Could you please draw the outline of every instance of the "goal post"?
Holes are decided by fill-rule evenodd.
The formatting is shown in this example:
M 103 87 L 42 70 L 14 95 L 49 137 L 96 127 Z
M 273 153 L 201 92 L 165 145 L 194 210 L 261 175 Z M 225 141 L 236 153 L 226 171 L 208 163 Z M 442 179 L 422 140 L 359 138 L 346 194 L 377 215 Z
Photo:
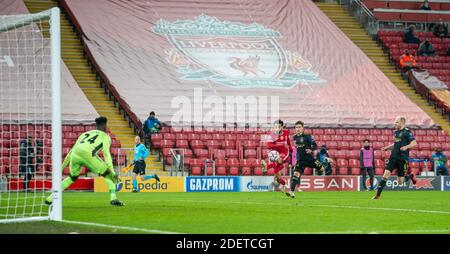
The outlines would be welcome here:
M 39 13 L 18 15 L 0 15 L 0 193 L 0 223 L 18 222 L 44 220 L 62 221 L 62 190 L 61 186 L 62 170 L 62 141 L 61 76 L 60 13 L 59 8 L 53 8 Z M 49 207 L 43 202 L 50 193 L 53 197 L 53 204 Z

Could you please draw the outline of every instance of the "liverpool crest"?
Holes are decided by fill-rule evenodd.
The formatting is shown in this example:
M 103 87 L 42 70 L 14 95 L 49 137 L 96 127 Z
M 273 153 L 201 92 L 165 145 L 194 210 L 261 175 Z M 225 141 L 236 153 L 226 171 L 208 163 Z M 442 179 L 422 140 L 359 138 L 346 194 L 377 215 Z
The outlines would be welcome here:
M 172 22 L 160 19 L 152 28 L 153 32 L 165 35 L 168 40 L 173 47 L 165 51 L 167 61 L 175 67 L 177 72 L 181 74 L 183 79 L 193 81 L 209 80 L 229 87 L 240 88 L 291 88 L 299 83 L 307 84 L 327 82 L 311 71 L 312 65 L 296 53 L 285 50 L 279 45 L 277 39 L 281 37 L 280 33 L 256 23 L 248 25 L 238 22 L 221 21 L 215 17 L 203 14 L 192 20 L 179 20 Z

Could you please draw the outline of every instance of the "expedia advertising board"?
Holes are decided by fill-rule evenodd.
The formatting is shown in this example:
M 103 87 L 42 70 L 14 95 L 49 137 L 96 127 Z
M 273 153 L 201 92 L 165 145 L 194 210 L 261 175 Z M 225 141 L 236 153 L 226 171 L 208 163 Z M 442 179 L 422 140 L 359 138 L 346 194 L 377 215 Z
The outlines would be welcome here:
M 390 177 L 386 183 L 384 190 L 392 190 L 396 191 L 397 190 L 401 191 L 408 190 L 419 190 L 424 191 L 437 190 L 441 190 L 441 178 L 436 176 L 431 176 L 425 177 L 417 176 L 417 182 L 415 186 L 412 183 L 412 181 L 408 181 L 407 183 L 399 184 L 397 177 Z M 374 187 L 377 188 L 380 181 L 382 177 L 377 175 L 374 179 Z M 369 189 L 370 183 L 369 176 L 366 180 L 366 185 Z M 360 184 L 360 190 L 362 190 L 362 184 Z
M 240 189 L 240 177 L 225 177 L 207 176 L 205 177 L 186 177 L 185 184 L 185 188 L 186 192 L 238 192 Z
M 273 176 L 244 176 L 240 178 L 240 191 L 243 192 L 264 192 L 271 191 L 273 187 L 272 183 L 273 181 Z
M 157 182 L 154 178 L 146 181 L 141 181 L 138 175 L 138 185 L 140 192 L 184 192 L 184 177 L 178 177 L 160 176 L 160 182 Z M 116 190 L 119 192 L 130 192 L 133 190 L 132 181 L 132 177 L 120 177 L 122 183 L 116 186 Z M 102 177 L 94 177 L 94 192 L 107 192 L 109 191 L 104 178 Z
M 450 191 L 450 176 L 443 176 L 442 179 L 442 190 L 445 191 Z

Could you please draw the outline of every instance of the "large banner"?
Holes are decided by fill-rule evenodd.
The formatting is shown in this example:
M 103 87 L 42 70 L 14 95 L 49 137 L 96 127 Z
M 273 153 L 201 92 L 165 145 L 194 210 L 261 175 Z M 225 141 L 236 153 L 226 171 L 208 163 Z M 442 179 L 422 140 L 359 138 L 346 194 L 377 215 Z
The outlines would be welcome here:
M 223 176 L 225 177 L 209 176 L 202 176 L 200 177 L 186 177 L 185 188 L 186 192 L 238 192 L 240 188 L 240 177 L 229 177 Z
M 273 177 L 271 176 L 244 176 L 240 178 L 240 191 L 243 192 L 264 192 L 271 191 L 273 187 L 272 182 L 273 184 Z
M 97 64 L 107 78 L 118 100 L 141 121 L 147 118 L 149 109 L 158 109 L 158 120 L 176 125 L 219 126 L 226 124 L 271 125 L 277 119 L 283 119 L 287 125 L 292 125 L 299 119 L 307 119 L 307 126 L 360 127 L 391 127 L 396 116 L 401 115 L 406 117 L 410 126 L 429 127 L 435 125 L 432 119 L 419 107 L 398 90 L 376 65 L 310 0 L 295 0 L 260 1 L 256 0 L 223 0 L 219 1 L 203 0 L 189 1 L 133 0 L 110 0 L 60 0 L 75 17 L 83 35 L 88 39 L 85 44 Z
M 400 184 L 397 179 L 397 177 L 390 177 L 386 183 L 385 189 L 397 191 L 397 190 L 401 191 L 408 190 L 423 190 L 427 191 L 432 190 L 441 190 L 441 178 L 437 176 L 429 176 L 425 177 L 419 176 L 417 178 L 417 182 L 415 186 L 412 183 L 412 181 L 408 181 L 407 183 Z M 377 188 L 380 181 L 382 177 L 377 175 L 374 180 L 374 187 Z M 367 176 L 366 183 L 366 187 L 370 186 L 370 181 Z M 362 189 L 362 183 L 361 185 L 361 191 Z
M 146 181 L 141 181 L 137 176 L 138 185 L 140 192 L 184 192 L 184 177 L 178 177 L 160 176 L 160 182 L 157 182 L 154 178 Z M 132 181 L 132 177 L 121 177 L 122 183 L 117 185 L 116 191 L 120 192 L 130 192 L 133 190 Z M 94 177 L 94 192 L 107 192 L 109 191 L 105 181 L 103 177 Z
M 300 189 L 303 191 L 355 191 L 359 190 L 359 176 L 301 176 L 300 183 L 296 186 L 296 190 Z M 284 178 L 287 183 L 288 188 L 290 188 L 290 177 L 286 177 Z
M 450 176 L 443 176 L 442 179 L 442 190 L 445 191 L 450 191 Z

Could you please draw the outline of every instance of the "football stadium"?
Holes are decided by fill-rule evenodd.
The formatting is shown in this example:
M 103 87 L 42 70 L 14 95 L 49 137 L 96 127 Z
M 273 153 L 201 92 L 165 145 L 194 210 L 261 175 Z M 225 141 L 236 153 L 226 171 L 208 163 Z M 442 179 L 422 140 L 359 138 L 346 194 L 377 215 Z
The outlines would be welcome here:
M 333 1 L 275 0 L 0 0 L 0 234 L 450 234 L 450 62 L 450 2 L 445 0 L 337 0 Z

